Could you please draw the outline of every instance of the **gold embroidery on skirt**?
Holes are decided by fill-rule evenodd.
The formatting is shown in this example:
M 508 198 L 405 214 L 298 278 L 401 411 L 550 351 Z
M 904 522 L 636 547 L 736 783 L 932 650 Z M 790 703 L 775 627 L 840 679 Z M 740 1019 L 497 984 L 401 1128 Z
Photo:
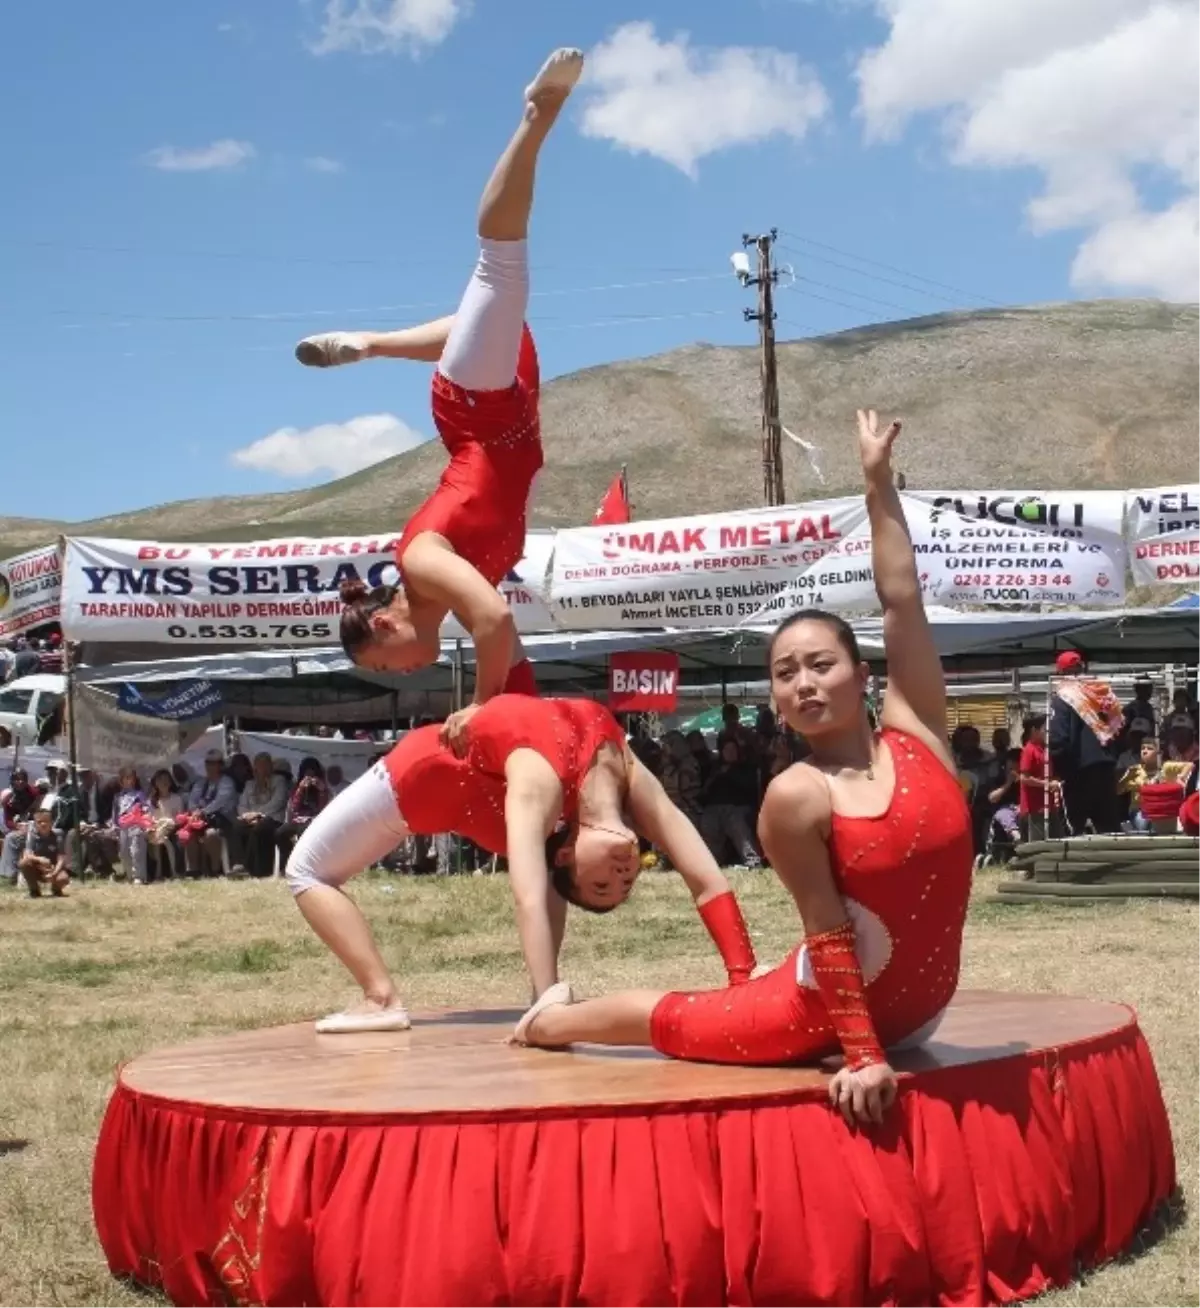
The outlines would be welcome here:
M 269 1196 L 271 1159 L 276 1141 L 274 1129 L 268 1129 L 251 1162 L 249 1181 L 233 1201 L 229 1225 L 213 1252 L 213 1262 L 217 1276 L 227 1294 L 229 1302 L 239 1308 L 253 1308 L 257 1303 L 253 1279 L 261 1264 L 263 1237 Z

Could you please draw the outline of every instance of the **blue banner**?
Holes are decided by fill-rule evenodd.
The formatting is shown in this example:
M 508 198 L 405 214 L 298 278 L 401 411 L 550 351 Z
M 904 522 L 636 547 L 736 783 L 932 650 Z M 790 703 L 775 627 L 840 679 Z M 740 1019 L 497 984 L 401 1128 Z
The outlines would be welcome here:
M 219 708 L 222 702 L 221 690 L 213 683 L 207 680 L 181 683 L 159 698 L 149 699 L 133 685 L 121 684 L 118 695 L 118 708 L 124 712 L 163 720 L 182 721 L 210 715 L 213 710 Z

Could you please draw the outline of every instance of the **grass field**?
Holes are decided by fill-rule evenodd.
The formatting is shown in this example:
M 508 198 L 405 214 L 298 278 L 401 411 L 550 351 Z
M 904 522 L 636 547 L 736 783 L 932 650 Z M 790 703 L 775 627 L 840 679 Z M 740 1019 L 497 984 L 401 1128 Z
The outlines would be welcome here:
M 60 902 L 0 891 L 0 1054 L 4 1091 L 0 1115 L 0 1304 L 136 1304 L 156 1301 L 111 1280 L 94 1236 L 89 1205 L 90 1163 L 98 1126 L 118 1062 L 151 1047 L 204 1035 L 312 1017 L 351 997 L 345 977 L 305 929 L 282 883 L 210 882 L 154 886 L 88 885 Z M 977 887 L 967 930 L 963 984 L 1021 991 L 1054 991 L 1126 1001 L 1137 1007 L 1165 1088 L 1188 1211 L 1184 1223 L 1142 1256 L 1104 1269 L 1041 1302 L 1080 1305 L 1197 1304 L 1198 1009 L 1197 1002 L 1197 910 L 1191 905 L 1137 901 L 1086 906 L 1002 906 L 989 902 L 991 876 L 985 873 Z M 526 990 L 503 877 L 406 880 L 367 877 L 356 890 L 414 1007 L 522 1003 Z M 721 969 L 676 877 L 649 874 L 628 908 L 608 920 L 571 915 L 565 971 L 585 993 L 627 985 L 719 984 Z M 761 960 L 777 961 L 797 935 L 795 913 L 770 875 L 743 874 L 736 881 Z

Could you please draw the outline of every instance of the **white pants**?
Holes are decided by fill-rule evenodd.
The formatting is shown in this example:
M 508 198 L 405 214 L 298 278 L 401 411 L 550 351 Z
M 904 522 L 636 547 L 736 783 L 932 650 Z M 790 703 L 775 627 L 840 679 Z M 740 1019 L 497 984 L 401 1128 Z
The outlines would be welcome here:
M 286 879 L 293 893 L 298 896 L 315 885 L 339 887 L 352 877 L 376 863 L 403 842 L 410 832 L 399 811 L 391 781 L 382 763 L 378 763 L 334 798 L 305 829 L 288 860 Z
M 438 367 L 443 376 L 466 390 L 491 391 L 507 389 L 514 382 L 529 294 L 527 241 L 496 241 L 480 238 L 480 255 L 457 312 Z

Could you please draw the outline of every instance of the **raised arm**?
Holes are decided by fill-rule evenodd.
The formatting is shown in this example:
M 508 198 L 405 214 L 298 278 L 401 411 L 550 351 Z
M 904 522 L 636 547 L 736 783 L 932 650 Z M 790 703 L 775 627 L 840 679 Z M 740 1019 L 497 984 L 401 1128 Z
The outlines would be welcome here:
M 422 596 L 454 613 L 471 635 L 476 651 L 475 693 L 471 704 L 448 719 L 441 737 L 461 757 L 466 751 L 465 728 L 476 710 L 502 691 L 507 680 L 517 644 L 515 626 L 507 601 L 470 563 L 428 537 L 419 536 L 404 553 L 404 578 Z
M 536 998 L 557 981 L 557 948 L 551 900 L 557 893 L 553 888 L 546 859 L 545 843 L 558 821 L 563 805 L 562 785 L 550 764 L 534 750 L 523 748 L 513 751 L 506 763 L 506 788 L 505 809 L 509 879 L 514 898 L 519 937 Z
M 735 896 L 708 847 L 690 820 L 677 808 L 653 774 L 627 752 L 627 766 L 629 778 L 629 804 L 634 825 L 638 831 L 666 853 L 689 889 L 705 926 L 721 954 L 731 984 L 741 984 L 749 979 L 756 963 L 753 947 Z
M 883 708 L 883 724 L 915 733 L 935 750 L 947 767 L 954 768 L 947 739 L 946 693 L 941 663 L 924 607 L 914 552 L 901 500 L 895 487 L 890 452 L 902 425 L 895 420 L 881 433 L 876 411 L 858 411 L 859 449 L 864 475 L 868 516 L 872 535 L 872 562 L 876 589 L 882 611 L 888 683 Z

